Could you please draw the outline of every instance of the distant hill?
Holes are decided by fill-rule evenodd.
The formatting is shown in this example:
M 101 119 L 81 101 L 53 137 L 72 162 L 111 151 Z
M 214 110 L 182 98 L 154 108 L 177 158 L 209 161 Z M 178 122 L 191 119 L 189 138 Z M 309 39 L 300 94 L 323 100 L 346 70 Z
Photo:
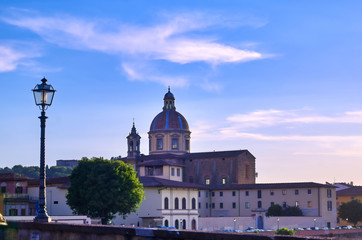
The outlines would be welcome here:
M 38 166 L 28 166 L 16 165 L 11 168 L 7 167 L 4 168 L 0 168 L 0 174 L 3 173 L 12 173 L 26 176 L 29 178 L 34 179 L 39 178 L 40 171 Z M 47 178 L 61 177 L 70 175 L 72 171 L 72 168 L 65 167 L 61 167 L 53 166 L 49 168 L 47 164 L 46 169 L 46 174 Z

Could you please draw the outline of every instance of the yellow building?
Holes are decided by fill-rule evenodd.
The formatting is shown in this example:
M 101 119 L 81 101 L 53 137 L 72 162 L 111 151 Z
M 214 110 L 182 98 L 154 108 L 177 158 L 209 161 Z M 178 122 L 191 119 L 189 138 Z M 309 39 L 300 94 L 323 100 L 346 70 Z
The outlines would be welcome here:
M 337 206 L 340 206 L 342 203 L 351 201 L 352 200 L 357 199 L 361 201 L 362 203 L 362 186 L 351 186 L 349 188 L 337 191 Z M 345 219 L 342 219 L 338 218 L 338 226 L 339 226 L 351 225 L 352 224 Z M 362 225 L 362 222 L 358 222 L 357 226 L 358 225 Z

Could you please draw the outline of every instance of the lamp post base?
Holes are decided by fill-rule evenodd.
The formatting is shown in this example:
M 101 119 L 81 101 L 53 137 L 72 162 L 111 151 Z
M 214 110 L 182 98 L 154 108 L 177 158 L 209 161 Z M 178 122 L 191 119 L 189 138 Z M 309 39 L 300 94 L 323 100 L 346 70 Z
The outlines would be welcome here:
M 51 222 L 51 218 L 48 216 L 37 216 L 34 218 L 34 222 L 43 223 Z

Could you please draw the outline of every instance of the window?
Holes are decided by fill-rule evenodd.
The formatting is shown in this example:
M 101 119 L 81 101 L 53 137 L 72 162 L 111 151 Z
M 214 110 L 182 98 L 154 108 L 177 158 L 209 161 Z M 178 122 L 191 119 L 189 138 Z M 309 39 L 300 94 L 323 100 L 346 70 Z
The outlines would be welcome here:
M 192 198 L 192 209 L 196 209 L 196 199 L 194 198 Z M 200 205 L 200 204 L 199 203 L 199 205 Z
M 332 193 L 331 189 L 327 189 L 327 197 L 330 198 L 332 197 Z
M 221 210 L 222 208 L 223 210 L 223 203 L 222 202 L 219 204 Z
M 261 198 L 262 197 L 262 193 L 261 190 L 258 190 L 258 194 L 257 192 L 258 196 L 258 198 Z
M 299 195 L 299 190 L 297 189 L 295 189 L 295 195 Z
M 286 208 L 287 206 L 286 202 L 283 202 L 282 205 L 283 208 Z
M 214 210 L 215 207 L 215 203 L 212 203 L 211 205 Z
M 328 211 L 332 211 L 332 201 L 327 201 L 327 209 Z
M 4 182 L 2 183 L 1 184 L 1 193 L 6 193 L 7 188 L 7 184 Z
M 249 191 L 245 191 L 245 196 L 249 196 Z
M 201 202 L 198 203 L 198 208 L 201 209 Z
M 296 201 L 295 203 L 295 207 L 299 207 L 299 201 Z
M 174 138 L 172 140 L 172 149 L 178 149 L 178 139 Z
M 250 203 L 249 202 L 245 202 L 245 209 L 249 209 L 250 207 Z
M 205 197 L 208 198 L 209 196 L 209 192 L 207 190 L 205 193 Z
M 236 207 L 236 202 L 233 202 L 232 204 L 232 208 L 235 209 Z
M 226 177 L 223 177 L 222 179 L 222 183 L 223 185 L 226 184 Z
M 162 176 L 163 174 L 163 166 L 146 166 L 146 173 L 145 171 L 146 176 Z
M 211 192 L 211 196 L 214 197 L 215 196 L 215 192 Z
M 286 190 L 282 190 L 282 195 L 286 195 Z
M 258 201 L 258 208 L 262 208 L 262 201 Z
M 58 204 L 58 201 L 54 201 L 53 204 Z
M 182 209 L 186 209 L 186 198 L 182 198 Z
M 307 202 L 308 207 L 312 207 L 312 202 L 310 201 Z
M 16 182 L 16 187 L 15 192 L 16 194 L 20 194 L 23 193 L 23 189 L 21 184 L 19 181 L 17 184 Z
M 165 227 L 168 227 L 169 226 L 167 218 L 164 223 Z
M 171 176 L 175 176 L 175 168 L 171 168 Z
M 276 203 L 273 202 L 271 202 L 270 206 L 272 206 Z
M 175 209 L 179 209 L 179 199 L 177 198 L 175 198 L 174 202 L 175 200 Z
M 179 178 L 180 174 L 180 168 L 175 169 L 177 170 L 177 175 Z
M 274 191 L 272 190 L 270 190 L 270 195 L 273 196 L 274 195 Z
M 190 142 L 187 138 L 185 141 L 185 149 L 187 152 L 190 148 Z
M 222 197 L 223 197 L 223 192 L 221 192 L 223 191 L 219 192 L 219 196 Z
M 201 191 L 198 191 L 198 197 L 201 197 Z
M 310 189 L 308 189 L 307 192 L 309 195 L 312 194 L 312 190 Z
M 208 185 L 210 184 L 210 178 L 206 178 L 205 180 L 205 184 Z
M 232 196 L 236 196 L 236 192 L 234 190 L 232 193 Z
M 179 229 L 179 221 L 177 220 L 175 220 L 175 228 L 178 229 Z
M 207 209 L 208 209 L 209 205 L 207 202 L 205 206 L 206 208 Z
M 169 199 L 166 197 L 164 200 L 164 209 L 169 209 Z
M 163 139 L 157 139 L 157 150 L 162 150 L 163 148 Z
M 129 151 L 132 152 L 133 150 L 133 141 L 130 141 L 129 146 Z

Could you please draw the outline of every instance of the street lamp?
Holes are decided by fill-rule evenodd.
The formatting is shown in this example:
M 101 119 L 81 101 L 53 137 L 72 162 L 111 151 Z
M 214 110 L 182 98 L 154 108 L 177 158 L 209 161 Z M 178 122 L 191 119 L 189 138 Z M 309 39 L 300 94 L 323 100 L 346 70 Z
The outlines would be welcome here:
M 42 110 L 39 118 L 41 123 L 40 154 L 40 170 L 39 193 L 39 210 L 37 211 L 37 215 L 34 219 L 35 222 L 50 222 L 51 220 L 47 213 L 46 208 L 46 183 L 45 160 L 45 125 L 47 117 L 45 115 L 45 111 L 52 103 L 55 91 L 51 85 L 46 84 L 47 80 L 44 76 L 41 84 L 37 84 L 32 91 L 34 95 L 35 103 Z
M 280 220 L 281 219 L 277 218 L 277 230 L 279 230 L 279 224 Z
M 234 225 L 234 233 L 236 230 L 236 218 L 233 219 Z
M 318 219 L 315 218 L 313 219 L 314 223 L 314 230 L 316 227 L 316 220 Z

